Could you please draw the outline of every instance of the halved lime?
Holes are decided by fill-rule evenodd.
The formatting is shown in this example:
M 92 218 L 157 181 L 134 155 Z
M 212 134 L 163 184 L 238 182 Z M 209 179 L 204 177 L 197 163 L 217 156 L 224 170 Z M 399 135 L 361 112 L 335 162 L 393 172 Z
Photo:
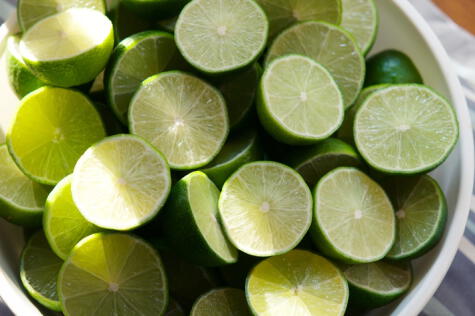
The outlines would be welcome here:
M 297 148 L 292 151 L 287 161 L 296 171 L 300 173 L 309 186 L 309 187 L 313 188 L 324 175 L 336 168 L 344 166 L 351 166 L 358 167 L 361 163 L 359 156 L 355 149 L 351 146 L 340 140 L 333 138 L 329 138 L 316 145 L 308 147 Z
M 386 255 L 393 245 L 395 238 L 396 222 L 392 205 L 384 190 L 375 182 L 362 172 L 355 168 L 349 167 L 341 167 L 324 176 L 318 183 L 315 189 L 315 202 L 314 221 L 312 225 L 312 233 L 315 244 L 325 255 L 347 263 L 362 263 L 378 261 Z
M 184 316 L 186 315 L 183 309 L 175 300 L 171 299 L 170 298 L 169 303 L 167 309 L 164 315 L 165 316 Z
M 312 199 L 310 190 L 300 175 L 292 169 L 284 165 L 274 162 L 254 162 L 245 165 L 236 171 L 224 184 L 219 200 L 219 208 L 222 222 L 230 240 L 240 250 L 251 255 L 263 257 L 284 253 L 295 247 L 302 239 L 310 227 L 311 221 Z
M 175 71 L 163 73 L 145 80 L 131 102 L 129 112 L 129 125 L 131 132 L 143 137 L 149 141 L 165 155 L 171 168 L 182 170 L 198 168 L 210 163 L 219 153 L 228 135 L 229 127 L 225 102 L 221 94 L 216 89 L 200 79 L 182 72 Z
M 421 85 L 409 84 L 405 85 L 399 85 L 373 92 L 359 108 L 356 115 L 354 125 L 354 132 L 355 142 L 363 158 L 374 168 L 387 173 L 410 174 L 425 172 L 438 166 L 447 158 L 458 140 L 458 124 L 455 112 L 447 100 L 429 88 Z
M 75 245 L 85 237 L 97 232 L 101 231 L 101 229 L 90 223 L 82 216 L 73 201 L 71 191 L 71 176 L 68 176 L 58 183 L 51 193 L 50 193 L 46 202 L 46 208 L 43 220 L 43 227 L 45 234 L 52 249 L 57 256 L 65 260 Z
M 423 255 L 435 246 L 441 238 L 443 234 L 447 218 L 447 203 L 444 194 L 436 181 L 428 175 L 411 177 L 393 177 L 386 181 L 385 188 L 396 210 L 397 230 L 395 243 L 387 257 L 392 260 L 412 259 Z
M 19 49 L 19 45 L 20 37 L 17 35 L 8 37 L 7 49 L 6 53 L 7 55 L 7 63 L 8 77 L 10 85 L 13 89 L 17 96 L 21 99 L 29 93 L 45 85 L 45 83 L 38 79 L 25 64 L 20 54 Z
M 299 55 L 287 55 L 274 60 L 269 64 L 264 73 L 259 88 L 259 95 L 257 107 L 260 121 L 266 130 L 279 141 L 293 145 L 315 143 L 329 137 L 339 128 L 343 121 L 344 113 L 343 97 L 335 81 L 330 74 L 322 65 L 307 57 Z
M 20 269 L 20 278 L 23 285 L 29 294 L 38 302 L 42 305 L 50 309 L 57 311 L 61 311 L 61 304 L 59 301 L 57 291 L 57 278 L 63 262 L 60 258 L 56 256 L 50 248 L 43 232 L 38 231 L 30 238 L 23 251 L 21 256 Z
M 378 31 L 379 19 L 377 8 L 373 0 L 341 0 L 342 4 L 342 15 L 341 26 L 353 35 L 364 55 L 366 55 L 373 45 Z
M 77 207 L 86 220 L 102 228 L 120 230 L 130 230 L 142 225 L 156 216 L 165 202 L 169 194 L 171 186 L 171 180 L 170 171 L 165 159 L 160 152 L 141 138 L 131 135 L 118 135 L 107 138 L 91 147 L 81 156 L 74 169 L 71 188 L 73 199 Z
M 108 315 L 127 316 L 132 314 L 147 316 L 161 315 L 165 312 L 168 301 L 167 281 L 160 257 L 155 250 L 142 240 L 125 234 L 97 233 L 82 240 L 73 250 L 61 269 L 58 279 L 58 293 L 65 315 Z
M 107 8 L 105 0 L 27 0 L 19 0 L 17 6 L 17 12 L 18 22 L 23 32 L 24 32 L 39 21 L 47 17 L 71 8 L 87 8 L 99 11 L 100 13 L 105 13 Z
M 77 86 L 94 80 L 104 68 L 112 52 L 114 41 L 113 27 L 111 21 L 104 15 L 96 10 L 88 9 L 77 9 L 73 8 L 43 19 L 32 27 L 24 34 L 20 43 L 20 52 L 24 61 L 36 76 L 43 81 L 49 84 L 62 87 L 68 87 Z
M 140 15 L 141 17 L 155 19 L 163 18 L 172 17 L 179 13 L 182 8 L 186 5 L 189 0 L 120 0 L 127 8 Z
M 45 202 L 49 192 L 48 188 L 33 181 L 22 173 L 22 172 L 14 162 L 10 156 L 6 145 L 0 145 L 0 216 L 4 218 L 8 221 L 18 225 L 31 226 L 40 226 L 43 214 Z
M 292 26 L 280 34 L 275 40 L 270 48 L 266 58 L 266 65 L 278 57 L 289 54 L 301 54 L 309 57 L 320 63 L 327 68 L 337 83 L 343 95 L 345 107 L 351 106 L 356 99 L 363 85 L 365 70 L 365 62 L 357 43 L 353 40 L 352 36 L 340 27 L 323 22 L 309 21 Z
M 293 24 L 301 21 L 318 20 L 327 22 L 338 25 L 340 23 L 342 15 L 342 7 L 341 0 L 259 0 L 255 0 L 264 10 L 269 20 L 269 37 L 272 39 L 284 30 Z
M 215 266 L 237 262 L 237 252 L 233 245 L 229 243 L 220 225 L 218 217 L 218 200 L 220 192 L 214 183 L 203 172 L 197 171 L 187 175 L 174 186 L 161 219 L 164 232 L 169 245 L 178 254 L 189 261 L 198 264 L 208 266 Z
M 7 142 L 9 150 L 20 169 L 28 176 L 38 182 L 50 185 L 54 185 L 73 171 L 74 166 L 79 158 L 88 147 L 105 136 L 104 128 L 100 117 L 90 100 L 79 92 L 62 88 L 48 87 L 43 87 L 31 93 L 23 99 L 7 134 Z
M 227 72 L 239 69 L 251 64 L 258 58 L 266 44 L 268 33 L 268 22 L 264 11 L 252 0 L 192 0 L 180 13 L 175 30 L 177 45 L 185 59 L 195 67 L 204 72 L 214 74 Z
M 385 305 L 399 297 L 409 289 L 412 281 L 412 269 L 410 263 L 398 263 L 379 261 L 374 263 L 360 264 L 356 265 L 342 266 L 342 271 L 349 284 L 350 294 L 350 305 L 363 308 L 373 308 Z
M 224 315 L 229 316 L 251 316 L 251 313 L 247 304 L 244 291 L 232 288 L 222 288 L 220 289 L 216 289 L 209 292 L 200 297 L 195 303 L 191 311 L 190 316 L 220 316 Z
M 149 77 L 168 69 L 178 69 L 180 65 L 183 61 L 177 49 L 172 35 L 164 32 L 156 31 L 147 31 L 136 34 L 121 41 L 116 47 L 106 70 L 104 85 L 106 89 L 109 104 L 122 122 L 127 125 L 128 110 L 131 99 L 140 86 L 143 81 Z
M 216 158 L 202 170 L 218 187 L 222 187 L 225 182 L 238 168 L 247 163 L 258 160 L 263 159 L 263 153 L 260 147 L 260 144 L 257 132 L 253 129 L 246 129 L 246 130 L 232 134 L 229 138 Z
M 339 269 L 326 259 L 320 256 L 304 250 L 294 250 L 289 253 L 264 260 L 253 269 L 249 275 L 246 286 L 246 294 L 248 302 L 255 315 L 277 315 L 281 316 L 288 315 L 308 316 L 317 315 L 335 315 L 342 316 L 345 312 L 349 296 L 347 283 Z

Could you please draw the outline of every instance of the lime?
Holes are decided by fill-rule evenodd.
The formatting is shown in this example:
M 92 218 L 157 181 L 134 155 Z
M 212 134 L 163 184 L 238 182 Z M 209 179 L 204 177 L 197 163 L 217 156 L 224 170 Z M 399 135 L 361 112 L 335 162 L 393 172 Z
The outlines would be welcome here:
M 219 200 L 219 208 L 222 222 L 230 240 L 240 250 L 248 254 L 261 257 L 270 256 L 287 252 L 296 246 L 302 239 L 310 227 L 311 221 L 312 201 L 311 192 L 302 177 L 294 170 L 284 165 L 273 162 L 253 162 L 245 165 L 236 171 L 224 184 Z
M 354 37 L 363 53 L 367 54 L 373 45 L 377 35 L 379 20 L 378 12 L 374 0 L 342 0 L 342 5 L 343 13 L 342 15 L 341 26 L 351 33 Z
M 193 0 L 180 12 L 175 31 L 177 45 L 185 59 L 195 67 L 206 73 L 217 74 L 232 71 L 249 65 L 255 61 L 263 50 L 266 44 L 268 33 L 268 23 L 265 13 L 253 0 Z
M 231 316 L 250 316 L 252 315 L 247 304 L 244 291 L 238 289 L 228 288 L 223 288 L 219 289 L 216 289 L 209 292 L 200 297 L 195 303 L 191 311 L 190 316 L 224 316 L 222 315 Z
M 373 308 L 385 305 L 396 299 L 407 291 L 411 285 L 412 277 L 412 271 L 410 263 L 398 263 L 379 261 L 380 262 L 345 266 L 342 267 L 342 271 L 349 284 L 350 294 L 350 305 L 362 308 Z
M 117 45 L 106 70 L 104 87 L 106 87 L 108 99 L 110 105 L 120 120 L 127 125 L 128 106 L 133 96 L 140 86 L 142 82 L 149 77 L 168 69 L 179 68 L 179 65 L 182 60 L 176 47 L 173 36 L 167 33 L 156 31 L 146 31 L 134 35 L 125 39 Z
M 68 176 L 58 183 L 48 197 L 46 204 L 46 210 L 43 219 L 43 227 L 45 234 L 52 249 L 57 256 L 65 260 L 75 245 L 83 238 L 92 234 L 100 231 L 101 229 L 86 221 L 77 208 L 72 200 L 71 187 L 71 176 Z
M 141 240 L 126 234 L 97 233 L 82 240 L 73 250 L 61 269 L 58 279 L 58 292 L 63 309 L 64 315 L 106 315 L 127 316 L 132 313 L 137 315 L 150 316 L 161 315 L 165 312 L 168 300 L 167 281 L 160 257 L 153 248 Z
M 40 226 L 46 199 L 49 192 L 48 188 L 33 181 L 24 175 L 14 162 L 10 156 L 6 145 L 0 145 L 0 216 L 13 223 L 26 226 Z
M 20 36 L 10 36 L 7 43 L 7 63 L 8 77 L 10 85 L 13 89 L 17 96 L 17 97 L 21 99 L 29 93 L 45 85 L 42 81 L 37 78 L 29 69 L 24 62 L 19 52 L 19 46 Z
M 23 251 L 21 256 L 20 269 L 20 276 L 22 284 L 30 295 L 38 302 L 42 305 L 50 309 L 57 311 L 61 311 L 61 305 L 59 301 L 56 288 L 57 282 L 57 278 L 63 262 L 60 258 L 56 256 L 50 248 L 46 239 L 42 231 L 38 231 L 30 238 Z
M 348 300 L 348 285 L 340 271 L 328 260 L 311 252 L 302 250 L 294 250 L 286 254 L 272 257 L 261 262 L 250 272 L 246 286 L 246 294 L 248 302 L 255 315 L 269 316 L 274 315 L 282 316 L 287 315 L 309 316 L 314 315 L 344 315 Z
M 443 234 L 448 214 L 446 200 L 444 194 L 435 180 L 426 175 L 411 177 L 394 177 L 386 181 L 385 189 L 393 203 L 396 213 L 397 226 L 396 241 L 390 252 L 388 253 L 387 258 L 393 260 L 412 259 L 423 255 L 435 246 L 441 238 Z
M 17 6 L 17 14 L 19 25 L 23 32 L 41 20 L 47 17 L 71 8 L 87 8 L 95 10 L 105 14 L 107 8 L 105 0 L 79 0 L 81 1 L 73 0 L 19 0 Z
M 269 64 L 264 73 L 259 88 L 259 95 L 257 107 L 260 121 L 268 133 L 281 142 L 292 145 L 311 144 L 329 137 L 339 128 L 343 121 L 344 115 L 344 105 L 342 95 L 336 83 L 329 72 L 321 65 L 310 58 L 298 55 L 288 55 L 274 60 Z
M 336 168 L 344 166 L 359 166 L 361 162 L 360 163 L 359 155 L 353 147 L 340 140 L 332 138 L 329 138 L 316 145 L 293 149 L 287 161 L 296 171 L 300 173 L 309 186 L 309 187 L 313 188 L 324 175 Z
M 328 69 L 338 85 L 343 95 L 345 107 L 351 106 L 356 99 L 363 85 L 365 70 L 365 62 L 357 44 L 352 38 L 352 36 L 340 27 L 322 22 L 310 21 L 292 26 L 279 35 L 275 40 L 269 50 L 266 59 L 266 64 L 268 64 L 279 56 L 290 54 L 302 54 L 311 58 L 320 63 Z
M 23 99 L 7 134 L 7 141 L 9 150 L 17 164 L 24 173 L 34 180 L 49 185 L 55 185 L 63 178 L 72 172 L 75 164 L 84 151 L 92 144 L 103 138 L 105 134 L 104 128 L 99 115 L 90 101 L 82 93 L 72 90 L 50 87 L 43 87 L 31 93 Z
M 218 154 L 225 142 L 229 129 L 227 113 L 224 99 L 219 91 L 197 77 L 180 72 L 176 71 L 162 73 L 146 80 L 135 95 L 131 102 L 129 112 L 129 126 L 132 132 L 147 139 L 157 148 L 163 152 L 172 168 L 182 170 L 198 168 L 210 163 Z
M 184 316 L 186 315 L 183 309 L 175 300 L 171 299 L 170 300 L 167 309 L 164 315 L 165 316 Z
M 368 59 L 367 64 L 367 70 L 365 82 L 365 86 L 387 83 L 392 84 L 415 83 L 423 84 L 423 80 L 417 68 L 411 59 L 405 53 L 395 50 L 386 50 L 375 55 Z
M 182 257 L 193 263 L 208 266 L 215 266 L 232 263 L 237 261 L 237 251 L 228 241 L 220 225 L 218 217 L 218 200 L 220 192 L 213 182 L 202 172 L 198 171 L 189 174 L 179 181 L 173 188 L 161 220 L 163 224 L 164 233 L 168 242 L 172 249 Z
M 157 215 L 167 198 L 170 191 L 171 183 L 170 171 L 162 154 L 144 140 L 136 136 L 128 135 L 118 135 L 107 138 L 91 147 L 81 156 L 74 169 L 71 189 L 74 202 L 86 220 L 102 228 L 120 230 L 128 230 L 136 228 L 149 221 Z
M 113 49 L 114 39 L 112 22 L 105 16 L 97 11 L 89 9 L 69 9 L 62 12 L 46 18 L 37 23 L 24 34 L 20 43 L 20 52 L 24 61 L 34 74 L 41 80 L 49 84 L 62 87 L 71 87 L 86 83 L 95 79 L 105 66 Z
M 248 129 L 241 132 L 237 132 L 231 135 L 216 158 L 202 170 L 218 187 L 222 187 L 225 182 L 238 168 L 247 163 L 263 158 L 263 153 L 259 146 L 260 144 L 257 132 L 253 129 Z
M 180 12 L 180 11 L 186 4 L 190 0 L 121 0 L 125 7 L 145 18 L 150 18 L 154 19 L 172 17 Z
M 375 182 L 362 172 L 355 168 L 347 167 L 340 167 L 324 176 L 318 183 L 315 189 L 315 202 L 314 221 L 311 229 L 315 245 L 326 255 L 347 263 L 363 263 L 372 262 L 382 259 L 390 250 L 394 242 L 396 229 L 394 212 L 390 201 L 383 189 Z
M 447 100 L 429 88 L 421 85 L 409 84 L 405 85 L 398 85 L 377 91 L 370 95 L 357 111 L 354 124 L 354 132 L 355 142 L 360 153 L 365 160 L 377 170 L 389 173 L 408 174 L 419 173 L 433 169 L 442 163 L 448 156 L 457 142 L 458 136 L 458 123 L 454 110 Z

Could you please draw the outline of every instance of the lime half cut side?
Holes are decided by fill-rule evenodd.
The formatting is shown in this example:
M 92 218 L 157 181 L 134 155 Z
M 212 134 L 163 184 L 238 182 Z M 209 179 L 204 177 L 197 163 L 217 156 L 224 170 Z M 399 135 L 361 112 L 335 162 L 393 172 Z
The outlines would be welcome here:
M 359 151 L 368 164 L 378 170 L 389 173 L 404 174 L 420 173 L 434 169 L 446 159 L 454 147 L 458 139 L 458 124 L 455 112 L 447 100 L 429 88 L 421 85 L 409 84 L 407 85 L 399 85 L 377 91 L 370 95 L 357 111 L 354 124 L 354 132 L 355 142 Z
M 125 234 L 97 233 L 82 240 L 73 250 L 61 269 L 58 279 L 58 291 L 64 314 L 68 316 L 75 315 L 108 315 L 127 316 L 132 312 L 137 315 L 150 316 L 161 315 L 165 312 L 168 301 L 167 281 L 161 260 L 155 250 L 142 240 Z
M 54 185 L 71 173 L 77 161 L 87 148 L 105 136 L 105 131 L 100 116 L 89 99 L 77 91 L 60 88 L 48 87 L 43 87 L 31 93 L 23 99 L 7 134 L 7 142 L 9 150 L 20 169 L 28 176 L 38 182 L 50 185 Z
M 163 155 L 144 140 L 136 136 L 128 135 L 119 135 L 107 138 L 88 149 L 79 160 L 74 170 L 71 189 L 74 202 L 81 213 L 88 221 L 102 228 L 120 230 L 128 230 L 136 228 L 149 221 L 156 216 L 167 199 L 171 186 L 171 180 L 170 171 Z
M 177 46 L 186 60 L 195 67 L 206 73 L 216 74 L 223 73 L 239 69 L 249 65 L 255 61 L 263 50 L 266 44 L 268 33 L 268 22 L 264 11 L 253 0 L 192 0 L 180 13 L 175 30 Z
M 241 289 L 227 288 L 222 288 L 213 290 L 201 296 L 195 303 L 191 311 L 190 316 L 217 316 L 221 315 L 232 316 L 251 316 L 251 313 L 247 304 L 245 294 Z
M 297 172 L 284 165 L 273 162 L 254 162 L 245 165 L 236 171 L 224 184 L 219 201 L 219 208 L 222 222 L 230 240 L 240 250 L 251 255 L 263 257 L 284 253 L 295 247 L 301 240 L 309 229 L 311 222 L 312 199 L 310 191 L 306 183 Z
M 279 141 L 289 144 L 311 144 L 327 138 L 337 130 L 343 122 L 344 112 L 343 98 L 337 85 L 330 74 L 322 65 L 307 57 L 299 55 L 289 55 L 276 59 L 270 63 L 263 75 L 259 89 L 258 112 L 260 121 L 268 132 Z
M 267 54 L 266 60 L 266 64 L 269 65 L 271 61 L 281 56 L 291 54 L 300 54 L 311 58 L 323 65 L 330 73 L 338 85 L 343 96 L 345 107 L 351 106 L 356 99 L 363 85 L 365 72 L 365 64 L 364 59 L 357 44 L 349 33 L 340 27 L 323 22 L 309 21 L 294 25 L 283 32 L 275 39 Z
M 212 161 L 222 148 L 229 132 L 228 116 L 224 99 L 219 91 L 205 82 L 198 78 L 179 71 L 161 73 L 146 80 L 135 95 L 131 102 L 129 114 L 129 125 L 131 132 L 144 138 L 164 154 L 171 168 L 182 170 L 192 169 L 201 167 Z
M 258 264 L 249 274 L 246 285 L 246 294 L 248 302 L 255 315 L 273 315 L 282 316 L 289 315 L 310 316 L 315 315 L 342 316 L 345 312 L 349 296 L 348 285 L 338 268 L 325 258 L 304 250 L 294 250 L 285 254 L 269 258 Z
M 314 220 L 312 228 L 312 234 L 316 246 L 326 255 L 346 263 L 359 263 L 372 262 L 382 259 L 389 251 L 393 245 L 395 237 L 395 218 L 393 208 L 389 199 L 384 191 L 379 185 L 358 169 L 350 167 L 340 167 L 324 176 L 318 183 L 315 189 L 315 203 Z
M 397 228 L 396 241 L 390 252 L 388 253 L 387 258 L 393 260 L 401 260 L 412 259 L 421 256 L 434 247 L 443 235 L 448 213 L 447 208 L 447 203 L 444 194 L 436 181 L 428 175 L 411 177 L 393 177 L 386 181 L 385 185 L 386 191 L 393 203 L 396 212 Z
M 55 311 L 61 311 L 61 305 L 58 298 L 57 289 L 57 278 L 63 262 L 60 258 L 56 256 L 50 248 L 43 232 L 39 230 L 31 237 L 22 253 L 20 267 L 20 278 L 27 291 L 37 302 L 46 307 Z

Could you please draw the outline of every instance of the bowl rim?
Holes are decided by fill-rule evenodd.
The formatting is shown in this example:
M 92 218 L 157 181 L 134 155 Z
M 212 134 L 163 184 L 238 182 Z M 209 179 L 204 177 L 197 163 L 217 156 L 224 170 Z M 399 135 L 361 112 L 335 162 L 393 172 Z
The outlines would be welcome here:
M 440 250 L 440 254 L 436 257 L 433 263 L 420 281 L 403 299 L 391 314 L 394 315 L 418 315 L 433 296 L 449 269 L 458 250 L 458 246 L 463 235 L 470 210 L 474 178 L 474 147 L 471 121 L 467 104 L 460 82 L 452 67 L 452 63 L 445 49 L 426 21 L 408 0 L 391 0 L 399 9 L 413 24 L 434 55 L 437 63 L 446 80 L 451 100 L 456 111 L 460 126 L 460 142 L 461 158 L 459 188 L 452 224 L 446 232 L 446 238 Z M 15 294 L 16 284 L 8 277 L 4 271 L 0 269 L 0 284 L 4 284 L 0 288 L 0 296 L 13 313 L 20 315 L 42 315 L 35 305 L 29 300 L 25 301 Z M 0 57 L 4 51 L 7 37 L 16 27 L 16 14 L 12 13 L 9 19 L 0 26 Z M 411 302 L 411 304 L 404 304 L 404 302 Z

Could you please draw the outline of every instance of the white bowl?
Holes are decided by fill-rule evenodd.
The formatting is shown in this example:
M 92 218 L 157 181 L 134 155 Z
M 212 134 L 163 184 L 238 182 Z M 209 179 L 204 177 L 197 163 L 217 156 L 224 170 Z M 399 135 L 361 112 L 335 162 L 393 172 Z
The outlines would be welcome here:
M 426 83 L 443 94 L 451 101 L 457 112 L 460 125 L 460 141 L 448 160 L 433 173 L 446 194 L 450 211 L 446 231 L 440 244 L 426 256 L 414 262 L 415 277 L 411 291 L 400 300 L 386 307 L 373 311 L 370 315 L 418 315 L 441 283 L 455 255 L 466 224 L 471 199 L 474 173 L 474 153 L 470 118 L 463 93 L 450 61 L 440 42 L 423 19 L 407 0 L 378 0 L 381 21 L 380 32 L 373 53 L 388 48 L 400 49 L 410 55 L 422 73 Z M 13 312 L 18 315 L 41 315 L 41 313 L 24 292 L 18 279 L 19 255 L 24 243 L 21 229 L 0 220 L 0 295 Z M 6 80 L 3 59 L 0 68 L 0 131 L 5 129 L 18 101 L 11 92 Z M 13 17 L 0 31 L 0 54 L 3 54 L 5 32 L 9 29 L 14 29 L 16 24 Z

